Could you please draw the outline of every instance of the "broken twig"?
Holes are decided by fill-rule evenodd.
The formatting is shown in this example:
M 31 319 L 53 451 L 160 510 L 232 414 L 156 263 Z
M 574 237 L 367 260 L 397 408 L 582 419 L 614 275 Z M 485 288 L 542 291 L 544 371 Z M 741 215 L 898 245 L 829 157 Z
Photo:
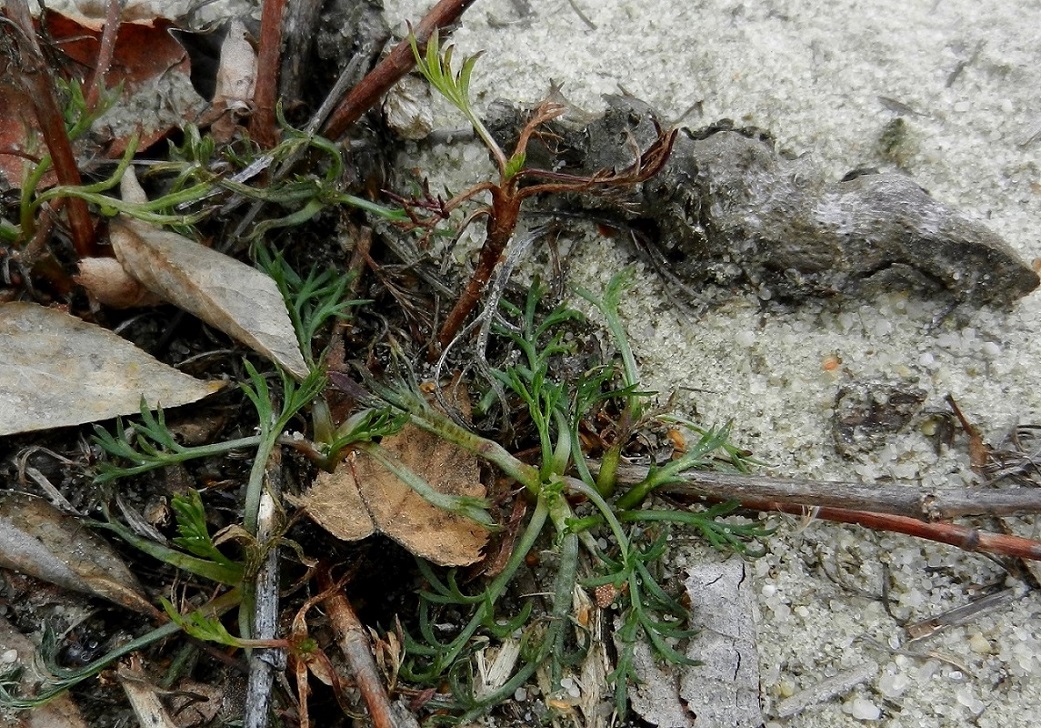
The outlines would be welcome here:
M 353 88 L 334 111 L 322 131 L 323 135 L 331 139 L 337 139 L 385 93 L 415 66 L 415 59 L 409 40 L 405 39 L 399 43 L 382 61 Z M 435 29 L 442 31 L 448 26 L 456 22 L 475 0 L 440 0 L 427 14 L 414 29 L 415 38 L 420 45 L 424 45 Z
M 389 700 L 379 675 L 365 628 L 356 615 L 350 603 L 340 590 L 335 588 L 328 564 L 322 563 L 317 570 L 317 578 L 320 591 L 330 594 L 323 600 L 336 634 L 336 639 L 352 671 L 356 684 L 368 708 L 373 723 L 376 728 L 397 728 Z

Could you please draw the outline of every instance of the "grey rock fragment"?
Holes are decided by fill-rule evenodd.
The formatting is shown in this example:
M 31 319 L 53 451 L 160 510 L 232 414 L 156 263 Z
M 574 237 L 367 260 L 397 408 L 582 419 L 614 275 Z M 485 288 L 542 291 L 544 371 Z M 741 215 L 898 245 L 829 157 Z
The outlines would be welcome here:
M 663 275 L 697 302 L 742 285 L 753 288 L 764 298 L 787 300 L 841 294 L 866 297 L 882 291 L 905 290 L 967 304 L 1006 307 L 1039 286 L 1038 276 L 996 233 L 936 200 L 904 174 L 861 171 L 838 181 L 826 181 L 807 156 L 794 157 L 779 151 L 769 134 L 757 129 L 735 129 L 727 122 L 695 131 L 681 130 L 666 168 L 625 199 L 583 200 L 578 205 L 621 216 L 641 234 L 642 246 Z M 530 150 L 529 164 L 583 174 L 607 167 L 623 168 L 634 161 L 634 143 L 643 148 L 657 136 L 654 112 L 643 101 L 613 96 L 603 116 L 554 126 L 552 148 Z M 508 139 L 517 127 L 518 113 L 500 105 L 493 107 L 491 126 Z
M 703 664 L 687 667 L 664 665 L 654 659 L 646 645 L 638 645 L 633 659 L 640 682 L 630 692 L 633 710 L 645 720 L 662 728 L 758 728 L 763 722 L 759 700 L 759 674 L 756 644 L 757 615 L 752 583 L 745 563 L 738 557 L 723 562 L 701 563 L 689 570 L 685 587 L 691 602 L 692 622 L 700 631 L 689 643 L 687 656 Z

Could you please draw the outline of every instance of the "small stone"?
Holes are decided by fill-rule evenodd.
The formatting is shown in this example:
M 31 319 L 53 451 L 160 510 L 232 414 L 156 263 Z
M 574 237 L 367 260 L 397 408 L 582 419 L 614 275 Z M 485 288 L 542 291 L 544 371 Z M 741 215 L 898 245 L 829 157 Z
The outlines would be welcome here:
M 969 647 L 974 653 L 983 655 L 991 653 L 991 645 L 987 639 L 981 634 L 977 633 L 972 635 L 969 641 Z
M 881 717 L 881 709 L 871 701 L 865 698 L 858 697 L 853 700 L 850 706 L 851 715 L 858 720 L 872 721 L 877 720 Z
M 901 673 L 883 675 L 879 680 L 877 687 L 880 693 L 887 698 L 895 698 L 900 696 L 910 684 L 908 677 Z

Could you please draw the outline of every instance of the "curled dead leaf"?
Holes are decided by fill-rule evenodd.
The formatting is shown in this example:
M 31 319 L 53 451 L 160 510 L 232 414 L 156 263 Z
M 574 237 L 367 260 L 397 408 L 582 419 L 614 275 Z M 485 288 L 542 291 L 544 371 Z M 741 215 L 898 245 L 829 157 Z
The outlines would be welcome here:
M 162 301 L 148 290 L 139 282 L 129 276 L 118 261 L 112 258 L 99 258 L 82 258 L 78 264 L 79 271 L 75 279 L 76 283 L 82 286 L 96 300 L 103 305 L 118 309 L 159 305 Z
M 310 489 L 293 503 L 305 509 L 309 516 L 334 536 L 350 542 L 364 538 L 378 530 L 397 541 L 414 554 L 438 564 L 449 566 L 464 566 L 478 561 L 488 538 L 488 530 L 468 518 L 434 506 L 368 454 L 357 452 L 341 463 L 333 473 L 320 473 Z M 407 426 L 397 434 L 383 439 L 381 446 L 441 494 L 479 498 L 486 494 L 480 482 L 477 458 L 470 453 L 414 426 Z
M 274 281 L 262 272 L 237 260 L 173 232 L 162 230 L 128 217 L 120 217 L 110 222 L 110 240 L 117 259 L 127 273 L 159 297 L 185 310 L 277 363 L 298 379 L 306 379 L 309 369 L 300 351 L 298 341 L 283 298 Z M 133 174 L 128 170 L 121 184 L 124 199 L 139 200 L 144 196 Z
M 0 306 L 0 436 L 86 423 L 140 412 L 142 397 L 148 403 L 174 407 L 196 401 L 221 389 L 225 383 L 198 380 L 160 362 L 113 332 L 59 311 L 30 303 L 12 302 Z
M 0 496 L 0 566 L 58 585 L 64 588 L 101 597 L 134 611 L 158 618 L 159 613 L 143 595 L 143 591 L 132 573 L 109 545 L 77 520 L 62 513 L 45 501 L 17 492 L 8 492 Z

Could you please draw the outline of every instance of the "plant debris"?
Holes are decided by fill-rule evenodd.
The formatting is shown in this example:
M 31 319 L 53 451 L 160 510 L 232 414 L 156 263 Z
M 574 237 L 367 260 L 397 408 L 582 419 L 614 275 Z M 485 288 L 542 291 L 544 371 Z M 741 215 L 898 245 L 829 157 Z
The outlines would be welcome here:
M 128 609 L 152 616 L 159 614 L 145 595 L 136 578 L 106 541 L 84 528 L 83 524 L 57 510 L 41 499 L 10 491 L 0 494 L 0 565 L 69 589 L 105 598 Z
M 87 423 L 140 412 L 142 399 L 151 406 L 161 403 L 173 407 L 197 401 L 221 389 L 225 383 L 200 381 L 160 362 L 114 333 L 65 313 L 31 303 L 13 302 L 0 305 L 0 336 L 4 342 L 0 349 L 0 436 Z
M 907 290 L 974 306 L 1007 307 L 1039 286 L 1039 277 L 997 234 L 933 198 L 907 175 L 858 169 L 837 182 L 825 180 L 808 157 L 785 153 L 764 129 L 736 127 L 727 120 L 697 130 L 682 129 L 663 170 L 630 195 L 604 201 L 582 199 L 577 205 L 612 217 L 632 230 L 638 245 L 672 287 L 692 304 L 731 294 L 736 287 L 752 288 L 762 299 L 797 300 L 810 296 L 867 296 L 895 290 Z M 632 97 L 609 96 L 607 111 L 591 120 L 582 111 L 551 124 L 553 142 L 548 148 L 532 141 L 529 162 L 537 164 L 548 156 L 567 161 L 563 170 L 577 175 L 604 168 L 621 168 L 632 163 L 631 145 L 653 142 L 660 128 L 657 114 L 646 104 Z M 499 137 L 512 137 L 527 112 L 508 102 L 495 104 L 488 124 Z
M 479 560 L 488 538 L 488 530 L 462 515 L 451 513 L 430 503 L 372 456 L 358 451 L 339 464 L 333 473 L 320 472 L 311 488 L 293 502 L 304 509 L 311 518 L 336 537 L 348 541 L 360 540 L 378 531 L 388 535 L 416 555 L 444 566 L 466 566 Z M 486 488 L 481 484 L 477 458 L 462 449 L 414 426 L 409 426 L 397 434 L 384 439 L 380 447 L 386 454 L 423 479 L 437 492 L 446 495 L 484 498 Z
M 182 236 L 130 218 L 112 220 L 110 224 L 110 235 L 114 253 L 127 274 L 153 293 L 189 312 L 278 363 L 300 380 L 306 378 L 309 370 L 300 351 L 300 344 L 285 306 L 285 301 L 274 280 L 257 269 Z M 124 176 L 121 184 L 125 200 L 144 201 L 144 195 L 131 172 Z

